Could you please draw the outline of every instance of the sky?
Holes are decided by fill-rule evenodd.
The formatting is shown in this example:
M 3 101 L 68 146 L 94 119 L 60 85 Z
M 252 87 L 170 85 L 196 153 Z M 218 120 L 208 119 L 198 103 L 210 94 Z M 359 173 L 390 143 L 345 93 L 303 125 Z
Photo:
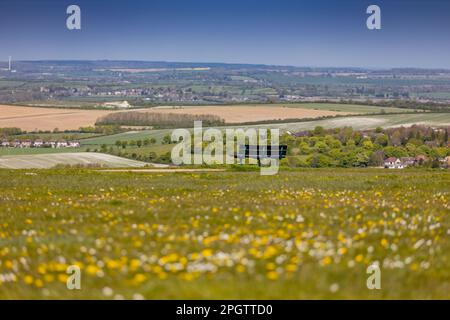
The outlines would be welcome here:
M 323 67 L 357 67 L 380 68 L 397 67 L 450 68 L 450 0 L 227 0 L 130 0 L 126 1 L 98 0 L 0 0 L 0 61 L 5 61 L 10 54 L 16 60 L 97 60 L 101 59 L 124 60 L 243 63 Z M 81 30 L 68 30 L 66 26 L 66 8 L 74 3 L 81 8 Z M 376 3 L 381 9 L 382 30 L 370 30 L 366 27 L 367 7 Z

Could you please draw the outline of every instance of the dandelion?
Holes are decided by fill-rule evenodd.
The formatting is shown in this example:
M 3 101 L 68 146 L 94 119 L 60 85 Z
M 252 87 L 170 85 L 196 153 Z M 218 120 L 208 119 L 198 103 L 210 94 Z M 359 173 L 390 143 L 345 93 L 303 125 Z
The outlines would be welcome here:
M 274 271 L 271 271 L 266 274 L 266 275 L 269 280 L 277 280 L 278 278 L 278 273 Z

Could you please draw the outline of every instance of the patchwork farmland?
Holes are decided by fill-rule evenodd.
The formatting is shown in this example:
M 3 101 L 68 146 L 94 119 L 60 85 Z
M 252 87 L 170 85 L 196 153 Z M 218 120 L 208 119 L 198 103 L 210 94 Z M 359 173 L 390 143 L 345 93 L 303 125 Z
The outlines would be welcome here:
M 382 110 L 387 113 L 394 112 L 407 112 L 412 110 L 395 108 L 387 108 L 359 105 L 319 104 L 285 104 L 263 105 L 208 106 L 188 107 L 160 107 L 137 109 L 133 111 L 143 112 L 169 113 L 199 115 L 215 115 L 221 117 L 227 123 L 252 122 L 259 121 L 291 119 L 316 118 L 327 116 L 373 113 L 378 113 Z M 113 113 L 121 111 L 115 110 L 105 110 L 47 107 L 30 107 L 7 105 L 0 105 L 0 127 L 17 127 L 23 130 L 31 131 L 42 130 L 53 130 L 57 128 L 61 130 L 77 130 L 81 127 L 93 126 L 98 118 Z

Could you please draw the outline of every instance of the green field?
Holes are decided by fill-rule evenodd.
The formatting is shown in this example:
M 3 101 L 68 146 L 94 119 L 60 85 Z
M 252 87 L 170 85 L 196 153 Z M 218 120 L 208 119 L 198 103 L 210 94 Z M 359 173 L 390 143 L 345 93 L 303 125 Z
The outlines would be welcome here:
M 412 109 L 389 107 L 372 106 L 353 104 L 324 103 L 295 103 L 293 104 L 273 104 L 280 106 L 298 108 L 321 110 L 335 111 L 339 112 L 360 113 L 383 113 L 381 112 L 390 113 L 398 113 L 409 112 L 413 111 Z
M 287 123 L 263 125 L 258 125 L 258 127 L 273 128 L 278 128 L 284 130 L 289 130 L 293 132 L 304 130 L 312 130 L 317 126 L 321 126 L 325 128 L 351 127 L 356 130 L 363 130 L 374 129 L 378 127 L 387 128 L 393 127 L 408 126 L 417 124 L 435 127 L 438 126 L 446 126 L 450 125 L 450 113 L 409 113 L 411 114 L 379 115 L 357 116 L 340 117 L 329 119 L 291 123 Z
M 373 299 L 450 299 L 450 202 L 449 196 L 450 172 L 425 170 L 327 169 L 285 171 L 276 176 L 264 177 L 255 172 L 179 173 L 119 173 L 65 169 L 52 171 L 38 170 L 16 171 L 0 170 L 0 298 L 75 299 L 82 298 L 127 299 L 206 298 L 329 299 L 350 298 Z M 366 267 L 375 261 L 381 265 L 381 290 L 368 290 Z M 68 265 L 78 265 L 81 269 L 81 290 L 70 291 L 66 287 Z

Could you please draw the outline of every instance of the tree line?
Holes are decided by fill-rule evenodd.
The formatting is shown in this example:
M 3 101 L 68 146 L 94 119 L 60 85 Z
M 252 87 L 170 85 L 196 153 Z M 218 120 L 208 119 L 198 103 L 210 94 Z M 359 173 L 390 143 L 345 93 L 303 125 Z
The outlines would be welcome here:
M 130 111 L 128 112 L 121 112 L 109 114 L 102 117 L 97 120 L 96 125 L 112 125 L 135 126 L 150 126 L 157 129 L 192 127 L 194 121 L 202 121 L 204 126 L 213 126 L 222 125 L 226 122 L 218 116 L 205 114 L 201 115 L 167 113 L 141 112 Z
M 295 167 L 352 167 L 383 166 L 385 158 L 392 157 L 397 158 L 423 156 L 428 159 L 421 164 L 435 166 L 438 160 L 450 155 L 449 139 L 450 127 L 442 128 L 433 128 L 416 125 L 408 128 L 403 127 L 388 129 L 377 128 L 376 130 L 355 131 L 350 127 L 325 130 L 321 127 L 317 127 L 313 130 L 300 132 L 294 135 L 282 135 L 280 142 L 288 145 L 288 157 L 283 161 L 290 166 Z

